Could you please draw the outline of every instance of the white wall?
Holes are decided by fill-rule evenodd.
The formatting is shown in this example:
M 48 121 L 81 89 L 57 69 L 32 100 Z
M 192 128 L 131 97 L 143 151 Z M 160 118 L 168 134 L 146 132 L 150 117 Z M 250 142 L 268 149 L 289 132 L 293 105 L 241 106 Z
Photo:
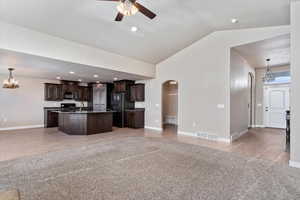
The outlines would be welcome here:
M 31 126 L 42 125 L 44 124 L 44 116 L 43 107 L 59 107 L 61 102 L 48 102 L 44 101 L 44 83 L 58 83 L 58 81 L 20 77 L 16 77 L 20 84 L 20 88 L 16 89 L 5 89 L 0 86 L 0 130 L 4 128 L 15 127 Z M 2 83 L 5 78 L 6 80 L 8 76 L 0 75 L 0 82 Z M 75 102 L 73 101 L 64 101 L 64 103 Z M 79 107 L 81 102 L 76 102 Z
M 178 114 L 179 132 L 188 132 L 192 133 L 199 132 L 204 132 L 217 137 L 228 139 L 230 138 L 230 48 L 236 46 L 269 38 L 281 35 L 288 34 L 290 30 L 289 26 L 283 26 L 279 27 L 274 27 L 215 32 L 198 41 L 157 65 L 157 71 L 156 78 L 151 80 L 145 81 L 146 85 L 146 126 L 150 127 L 161 128 L 162 121 L 161 98 L 162 83 L 168 80 L 177 80 L 179 83 L 178 94 Z M 218 108 L 223 106 L 225 108 Z
M 254 68 L 250 66 L 246 60 L 235 50 L 231 49 L 230 64 L 230 131 L 231 135 L 233 135 L 241 133 L 248 129 L 249 121 L 250 121 L 248 104 L 250 103 L 250 86 L 248 81 L 249 79 L 249 73 L 251 73 L 255 76 Z M 253 86 L 254 88 L 254 81 Z
M 92 66 L 134 74 L 150 77 L 155 77 L 155 65 L 134 59 L 126 57 L 95 48 L 69 41 L 25 28 L 0 21 L 0 49 L 4 49 L 23 53 L 45 57 L 60 60 Z
M 290 161 L 291 159 L 291 164 L 295 166 L 300 167 L 300 128 L 300 70 L 300 55 L 299 57 L 300 49 L 300 1 L 292 1 L 291 4 L 291 75 L 292 79 L 291 84 L 291 154 Z
M 255 83 L 256 87 L 255 88 L 255 125 L 257 125 L 259 127 L 263 127 L 264 125 L 264 84 L 263 80 L 262 80 L 265 74 L 266 70 L 265 68 L 258 68 L 255 70 L 256 78 Z M 290 66 L 280 66 L 278 67 L 272 67 L 272 70 L 273 72 L 288 71 L 290 70 Z

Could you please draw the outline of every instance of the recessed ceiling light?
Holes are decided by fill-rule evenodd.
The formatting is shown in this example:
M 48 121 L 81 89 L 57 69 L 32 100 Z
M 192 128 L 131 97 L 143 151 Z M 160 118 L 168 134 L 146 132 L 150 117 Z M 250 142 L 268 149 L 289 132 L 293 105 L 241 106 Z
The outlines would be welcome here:
M 117 78 L 116 76 L 114 79 L 115 81 L 119 79 Z
M 92 77 L 96 78 L 100 77 L 96 74 Z
M 231 21 L 234 25 L 235 24 L 239 22 L 238 19 L 234 18 L 232 18 Z
M 72 71 L 68 72 L 71 74 L 75 74 L 76 73 Z
M 99 82 L 101 81 L 96 81 L 97 84 L 101 83 Z
M 132 32 L 135 32 L 139 29 L 135 26 L 132 26 L 131 29 Z
M 58 76 L 55 78 L 59 80 L 62 78 Z
M 77 80 L 80 82 L 82 82 L 82 80 L 80 79 Z

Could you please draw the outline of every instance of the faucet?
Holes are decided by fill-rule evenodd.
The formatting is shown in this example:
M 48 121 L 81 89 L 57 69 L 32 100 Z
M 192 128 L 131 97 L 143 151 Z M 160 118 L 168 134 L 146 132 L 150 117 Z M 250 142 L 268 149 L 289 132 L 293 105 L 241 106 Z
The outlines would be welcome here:
M 82 100 L 81 104 L 80 111 L 83 111 L 84 106 L 84 102 Z

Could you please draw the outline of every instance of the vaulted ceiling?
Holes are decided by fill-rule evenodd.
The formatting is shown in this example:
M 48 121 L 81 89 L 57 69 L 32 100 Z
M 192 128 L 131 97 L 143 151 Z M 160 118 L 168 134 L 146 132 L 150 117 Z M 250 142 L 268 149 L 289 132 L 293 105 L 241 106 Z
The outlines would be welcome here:
M 202 37 L 216 30 L 283 25 L 289 24 L 289 0 L 228 0 L 224 1 L 216 0 L 139 0 L 137 1 L 155 12 L 157 16 L 154 20 L 150 20 L 138 12 L 136 16 L 127 17 L 121 22 L 115 22 L 114 19 L 116 15 L 116 2 L 106 2 L 94 0 L 28 0 L 24 1 L 16 0 L 0 0 L 0 20 L 29 28 L 52 35 L 96 47 L 122 55 L 127 56 L 155 64 L 163 60 Z M 237 18 L 240 22 L 236 24 L 230 23 L 232 18 Z M 136 32 L 129 31 L 132 26 L 136 26 L 139 30 Z

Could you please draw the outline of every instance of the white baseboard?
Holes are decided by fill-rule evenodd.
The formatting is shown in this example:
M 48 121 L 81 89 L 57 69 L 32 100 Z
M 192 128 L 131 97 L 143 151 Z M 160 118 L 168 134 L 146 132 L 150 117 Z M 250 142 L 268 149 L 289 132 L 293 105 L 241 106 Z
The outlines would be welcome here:
M 38 128 L 42 128 L 45 126 L 43 125 L 30 125 L 28 126 L 20 126 L 12 127 L 0 128 L 0 131 L 14 130 L 27 129 Z
M 162 128 L 154 127 L 145 126 L 145 127 L 143 128 L 148 129 L 159 131 L 162 131 L 163 129 Z
M 265 125 L 253 125 L 250 127 L 255 128 L 265 128 Z
M 295 161 L 291 161 L 291 159 L 289 162 L 289 166 L 292 167 L 296 168 L 300 168 L 300 162 Z
M 248 131 L 248 129 L 247 129 L 243 131 L 238 133 L 233 133 L 231 136 L 231 142 L 232 142 L 239 138 L 243 135 L 247 133 Z
M 231 140 L 229 138 L 225 138 L 217 136 L 212 134 L 202 133 L 195 133 L 180 131 L 178 131 L 178 135 L 182 135 L 187 136 L 196 137 L 202 139 L 213 141 L 215 141 L 227 143 L 231 143 Z

